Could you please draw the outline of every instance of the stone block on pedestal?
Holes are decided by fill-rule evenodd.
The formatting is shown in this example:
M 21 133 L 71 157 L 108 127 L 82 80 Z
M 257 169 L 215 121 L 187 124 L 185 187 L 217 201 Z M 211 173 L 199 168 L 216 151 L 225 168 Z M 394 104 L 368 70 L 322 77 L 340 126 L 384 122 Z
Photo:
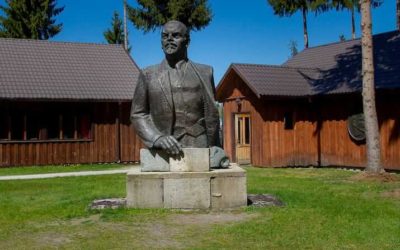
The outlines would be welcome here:
M 204 172 L 209 171 L 210 167 L 210 152 L 209 148 L 183 148 L 183 154 L 177 157 L 170 157 L 169 164 L 170 162 L 170 172 Z
M 165 151 L 157 149 L 141 149 L 140 152 L 141 172 L 200 172 L 209 171 L 210 167 L 210 148 L 182 148 L 182 154 L 175 156 L 169 156 Z
M 170 171 L 169 160 L 169 155 L 165 152 L 162 150 L 154 149 L 150 149 L 152 150 L 142 148 L 141 150 L 140 148 L 140 159 L 141 171 L 144 172 L 166 172 Z
M 206 177 L 198 176 L 192 176 L 195 178 L 168 178 L 164 179 L 164 208 L 192 209 L 208 209 L 210 206 L 210 178 Z

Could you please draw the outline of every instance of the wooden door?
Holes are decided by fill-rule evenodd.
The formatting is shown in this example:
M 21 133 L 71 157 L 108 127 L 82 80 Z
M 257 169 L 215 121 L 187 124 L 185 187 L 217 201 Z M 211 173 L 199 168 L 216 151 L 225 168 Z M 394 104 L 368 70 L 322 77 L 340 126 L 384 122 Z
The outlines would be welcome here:
M 250 114 L 236 114 L 235 117 L 235 134 L 236 162 L 240 164 L 249 164 L 250 162 L 250 156 L 251 148 L 250 144 L 251 138 L 251 131 Z

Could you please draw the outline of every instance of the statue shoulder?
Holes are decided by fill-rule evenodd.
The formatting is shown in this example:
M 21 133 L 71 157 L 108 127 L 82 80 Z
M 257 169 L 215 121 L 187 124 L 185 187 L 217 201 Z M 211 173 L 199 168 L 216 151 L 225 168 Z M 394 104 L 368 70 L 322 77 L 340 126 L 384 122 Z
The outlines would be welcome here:
M 151 74 L 157 71 L 160 66 L 160 64 L 155 64 L 157 65 L 152 65 L 147 67 L 143 69 L 142 70 L 143 74 Z
M 212 74 L 213 72 L 213 70 L 212 66 L 198 63 L 192 62 L 191 62 L 196 68 L 200 73 L 205 74 Z

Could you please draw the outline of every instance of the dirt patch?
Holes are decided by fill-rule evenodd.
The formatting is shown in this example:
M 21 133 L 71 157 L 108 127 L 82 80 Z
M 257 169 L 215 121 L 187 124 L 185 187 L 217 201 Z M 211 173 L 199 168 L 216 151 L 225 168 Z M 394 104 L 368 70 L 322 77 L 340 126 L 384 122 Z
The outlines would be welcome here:
M 183 248 L 183 244 L 176 240 L 176 237 L 184 232 L 184 229 L 176 227 L 172 227 L 167 225 L 163 223 L 146 223 L 142 225 L 142 229 L 146 236 L 142 242 L 143 245 L 150 249 L 159 249 L 163 248 L 174 249 L 179 249 Z
M 95 214 L 88 217 L 80 218 L 76 218 L 69 221 L 69 224 L 73 226 L 89 223 L 92 223 L 100 221 L 101 214 Z
M 35 239 L 38 245 L 45 247 L 43 246 L 59 247 L 71 242 L 72 241 L 68 236 L 64 234 L 50 233 L 42 233 L 40 234 L 35 236 Z
M 381 196 L 387 198 L 391 198 L 400 199 L 400 188 L 399 188 L 397 189 L 396 189 L 384 192 L 381 193 Z
M 395 182 L 400 181 L 400 179 L 398 175 L 397 174 L 389 173 L 383 172 L 385 173 L 372 173 L 362 172 L 360 173 L 355 175 L 350 178 L 351 180 L 360 181 L 369 181 L 388 182 Z
M 231 223 L 236 222 L 240 222 L 256 218 L 258 214 L 234 213 L 230 212 L 219 213 L 215 212 L 216 213 L 198 214 L 181 214 L 171 215 L 168 219 L 174 223 L 180 225 L 196 225 L 203 226 L 201 225 L 220 224 Z

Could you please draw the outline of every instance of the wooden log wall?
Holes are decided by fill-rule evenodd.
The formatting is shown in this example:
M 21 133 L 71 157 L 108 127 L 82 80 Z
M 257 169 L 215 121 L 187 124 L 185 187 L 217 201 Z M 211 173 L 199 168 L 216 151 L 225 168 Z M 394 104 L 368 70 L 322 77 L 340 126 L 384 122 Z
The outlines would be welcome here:
M 119 105 L 118 103 L 90 103 L 93 111 L 92 124 L 92 139 L 88 140 L 50 141 L 22 141 L 14 142 L 0 141 L 0 167 L 10 166 L 49 165 L 66 164 L 90 163 L 131 162 L 135 162 L 139 161 L 139 150 L 142 145 L 136 134 L 132 129 L 129 120 L 130 103 L 123 103 Z M 29 105 L 35 105 L 34 102 Z M 63 105 L 70 105 L 66 103 Z
M 307 111 L 309 108 L 307 101 L 290 103 L 277 100 L 266 101 L 260 99 L 252 93 L 252 91 L 243 84 L 239 78 L 232 79 L 231 92 L 229 92 L 229 98 L 224 104 L 224 148 L 232 161 L 235 161 L 234 115 L 237 113 L 250 113 L 251 123 L 251 161 L 253 165 L 266 166 L 286 166 L 313 165 L 317 164 L 318 159 L 317 155 L 317 135 L 315 132 L 317 123 L 314 113 L 310 115 Z M 284 115 L 288 112 L 293 113 L 293 118 L 295 122 L 294 129 L 284 129 Z M 241 99 L 240 106 L 236 100 Z
M 139 138 L 130 122 L 130 113 L 131 103 L 123 103 L 121 106 L 121 113 L 120 134 L 121 162 L 137 162 L 141 159 L 139 154 L 141 148 L 145 147 L 140 138 Z
M 365 142 L 356 142 L 350 138 L 347 129 L 347 120 L 348 116 L 354 114 L 354 106 L 361 102 L 361 95 L 355 96 L 329 97 L 320 102 L 322 126 L 321 127 L 321 166 L 347 166 L 364 167 L 366 163 L 366 147 Z M 377 109 L 379 126 L 381 143 L 381 152 L 382 166 L 387 169 L 395 169 L 400 170 L 400 109 L 396 108 L 400 106 L 398 92 L 389 93 L 387 92 L 382 92 L 377 94 Z
M 366 163 L 366 153 L 365 142 L 358 143 L 352 140 L 348 134 L 347 123 L 348 116 L 357 112 L 357 107 L 361 102 L 361 95 L 334 95 L 311 99 L 302 99 L 278 98 L 272 99 L 258 98 L 239 77 L 228 75 L 229 87 L 224 89 L 224 148 L 231 160 L 235 162 L 234 114 L 239 113 L 251 113 L 251 163 L 254 165 L 271 167 L 290 166 L 337 166 L 364 167 Z M 378 95 L 377 100 L 381 140 L 382 164 L 384 168 L 400 170 L 400 108 L 400 100 L 397 92 L 391 94 L 386 92 Z M 293 111 L 294 123 L 294 130 L 284 130 L 284 114 L 289 111 Z M 241 101 L 238 106 L 238 97 Z

